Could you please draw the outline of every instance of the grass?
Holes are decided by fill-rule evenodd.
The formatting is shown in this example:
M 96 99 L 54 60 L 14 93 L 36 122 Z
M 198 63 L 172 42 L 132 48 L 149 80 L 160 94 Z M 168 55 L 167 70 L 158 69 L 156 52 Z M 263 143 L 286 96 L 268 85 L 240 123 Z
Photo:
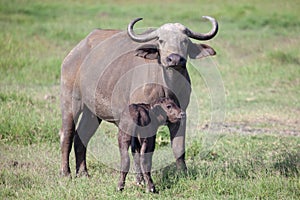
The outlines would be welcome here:
M 118 174 L 115 170 L 103 165 L 89 156 L 88 162 L 92 176 L 90 179 L 80 178 L 70 180 L 57 177 L 59 157 L 58 144 L 39 144 L 28 146 L 2 146 L 1 151 L 5 155 L 1 168 L 1 184 L 3 190 L 2 195 L 6 198 L 31 198 L 46 199 L 50 198 L 61 199 L 98 199 L 106 198 L 110 199 L 145 198 L 152 198 L 167 199 L 171 196 L 175 198 L 201 198 L 205 199 L 220 198 L 238 199 L 243 198 L 263 198 L 296 199 L 299 194 L 299 168 L 300 156 L 297 148 L 291 148 L 287 149 L 286 144 L 293 147 L 298 146 L 299 142 L 290 137 L 269 135 L 258 135 L 240 136 L 232 134 L 217 145 L 212 153 L 200 159 L 198 153 L 193 154 L 193 149 L 188 150 L 188 160 L 189 172 L 187 176 L 178 175 L 173 165 L 154 172 L 154 179 L 161 194 L 153 195 L 145 193 L 143 189 L 137 188 L 133 183 L 133 175 L 129 175 L 125 191 L 121 193 L 115 193 Z M 196 149 L 201 144 L 193 144 Z M 13 150 L 18 147 L 18 151 Z
M 183 3 L 179 1 L 153 1 L 138 3 L 134 0 L 115 3 L 108 1 L 68 1 L 1 0 L 0 5 L 0 24 L 2 28 L 0 32 L 0 157 L 0 199 L 7 199 L 157 199 L 297 199 L 300 195 L 300 137 L 299 117 L 300 113 L 300 60 L 299 39 L 300 23 L 299 12 L 300 6 L 292 1 L 241 1 L 233 3 L 229 1 L 199 1 Z M 124 192 L 120 193 L 115 192 L 119 173 L 110 166 L 105 166 L 91 150 L 88 155 L 88 164 L 92 178 L 65 179 L 58 176 L 60 159 L 58 131 L 60 127 L 59 92 L 60 64 L 68 52 L 95 27 L 125 29 L 129 21 L 137 17 L 145 17 L 140 27 L 157 27 L 164 23 L 178 21 L 196 31 L 210 30 L 209 24 L 200 20 L 202 15 L 210 15 L 216 17 L 220 24 L 220 30 L 216 38 L 207 43 L 217 51 L 217 57 L 202 62 L 203 66 L 207 63 L 217 63 L 224 83 L 226 98 L 226 118 L 217 137 L 212 139 L 217 143 L 210 146 L 209 152 L 205 150 L 209 137 L 207 127 L 211 117 L 211 105 L 209 91 L 205 82 L 194 68 L 190 67 L 193 91 L 199 97 L 198 126 L 189 133 L 193 138 L 187 142 L 187 155 L 188 175 L 184 176 L 175 172 L 174 163 L 153 172 L 153 178 L 161 194 L 154 195 L 145 193 L 143 188 L 137 188 L 133 183 L 134 175 L 130 173 Z M 96 135 L 105 135 L 109 141 L 116 143 L 115 127 L 105 122 Z M 159 132 L 157 143 L 158 151 L 169 148 L 169 135 L 163 127 Z M 74 156 L 72 152 L 71 159 L 71 168 L 74 173 Z

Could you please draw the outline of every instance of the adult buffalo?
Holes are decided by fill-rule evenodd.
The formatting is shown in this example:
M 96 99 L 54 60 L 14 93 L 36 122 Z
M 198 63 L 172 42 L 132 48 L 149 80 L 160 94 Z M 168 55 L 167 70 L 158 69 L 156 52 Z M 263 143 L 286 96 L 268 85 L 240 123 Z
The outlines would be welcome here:
M 144 103 L 149 104 L 159 98 L 167 97 L 173 99 L 185 112 L 189 103 L 191 90 L 190 83 L 190 78 L 186 67 L 187 57 L 196 59 L 211 55 L 215 55 L 215 51 L 207 45 L 193 43 L 190 38 L 198 40 L 209 40 L 217 34 L 218 24 L 213 17 L 203 16 L 212 23 L 212 30 L 205 34 L 197 33 L 178 23 L 168 23 L 154 30 L 149 30 L 142 34 L 136 34 L 133 30 L 134 24 L 143 18 L 138 18 L 129 23 L 127 32 L 116 30 L 94 30 L 73 49 L 63 61 L 61 71 L 61 97 L 62 127 L 60 131 L 61 153 L 62 153 L 61 174 L 68 177 L 71 173 L 69 165 L 69 156 L 74 140 L 74 145 L 76 161 L 76 175 L 88 175 L 86 163 L 86 147 L 91 137 L 95 132 L 102 120 L 118 124 L 121 112 L 131 103 Z M 177 168 L 186 170 L 185 157 L 185 143 L 186 119 L 180 122 L 167 124 L 170 131 L 171 144 L 176 161 Z M 79 120 L 78 128 L 75 126 Z

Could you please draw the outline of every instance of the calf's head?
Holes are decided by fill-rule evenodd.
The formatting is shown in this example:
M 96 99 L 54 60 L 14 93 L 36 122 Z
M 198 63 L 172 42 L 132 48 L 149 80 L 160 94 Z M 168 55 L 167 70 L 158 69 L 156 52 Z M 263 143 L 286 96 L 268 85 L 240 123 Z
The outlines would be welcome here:
M 178 122 L 183 118 L 185 117 L 185 113 L 181 108 L 177 106 L 173 100 L 169 98 L 162 98 L 153 103 L 153 104 L 151 107 L 151 109 L 155 116 L 161 123 L 165 123 L 169 122 L 174 123 Z
M 142 34 L 138 35 L 134 33 L 133 28 L 136 22 L 142 20 L 142 18 L 138 18 L 129 23 L 128 28 L 128 34 L 131 39 L 137 42 L 144 43 L 148 42 L 153 40 L 153 42 L 143 45 L 137 49 L 137 55 L 147 59 L 156 59 L 165 67 L 185 67 L 188 55 L 191 58 L 196 59 L 207 56 L 215 55 L 215 51 L 207 45 L 194 43 L 189 39 L 192 38 L 198 40 L 210 40 L 217 34 L 218 30 L 218 23 L 214 18 L 207 16 L 202 17 L 207 19 L 211 22 L 213 26 L 211 31 L 205 34 L 199 33 L 194 32 L 189 29 L 183 25 L 179 23 L 171 23 L 165 24 L 155 30 Z

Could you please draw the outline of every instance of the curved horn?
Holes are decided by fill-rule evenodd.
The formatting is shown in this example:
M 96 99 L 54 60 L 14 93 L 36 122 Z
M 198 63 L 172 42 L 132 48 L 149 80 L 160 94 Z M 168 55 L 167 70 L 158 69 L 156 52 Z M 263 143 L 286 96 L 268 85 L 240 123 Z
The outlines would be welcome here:
M 218 22 L 214 18 L 207 16 L 203 16 L 203 18 L 207 19 L 211 22 L 213 26 L 210 32 L 204 34 L 200 33 L 197 33 L 192 31 L 187 28 L 186 31 L 186 35 L 191 38 L 198 40 L 207 40 L 211 39 L 217 34 L 218 30 Z
M 158 37 L 156 33 L 156 31 L 152 31 L 152 32 L 146 34 L 136 35 L 133 30 L 133 28 L 136 22 L 137 22 L 143 19 L 144 18 L 137 18 L 135 19 L 131 22 L 129 24 L 127 30 L 127 32 L 130 38 L 135 41 L 138 42 L 142 43 L 143 42 L 147 42 L 151 40 L 156 39 Z

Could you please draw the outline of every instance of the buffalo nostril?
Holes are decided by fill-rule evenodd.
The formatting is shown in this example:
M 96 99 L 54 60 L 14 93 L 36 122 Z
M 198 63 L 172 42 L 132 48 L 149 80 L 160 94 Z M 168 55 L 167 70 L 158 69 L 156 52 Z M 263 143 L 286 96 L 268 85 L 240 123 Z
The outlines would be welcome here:
M 181 117 L 179 118 L 185 118 L 186 116 L 185 112 L 181 112 L 179 116 Z
M 177 54 L 170 54 L 166 59 L 167 62 L 169 66 L 172 66 L 185 65 L 186 61 L 183 57 Z
M 166 59 L 167 62 L 170 63 L 172 62 L 172 58 L 168 56 Z

